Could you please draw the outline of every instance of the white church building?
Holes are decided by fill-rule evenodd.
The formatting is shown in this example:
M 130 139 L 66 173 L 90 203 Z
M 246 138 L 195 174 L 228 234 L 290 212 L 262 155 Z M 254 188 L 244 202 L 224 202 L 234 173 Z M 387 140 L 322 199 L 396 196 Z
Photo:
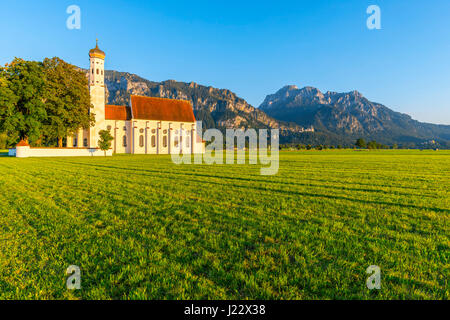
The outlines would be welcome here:
M 132 95 L 128 106 L 107 105 L 104 79 L 105 53 L 98 48 L 98 41 L 96 47 L 90 50 L 89 87 L 92 107 L 91 111 L 95 117 L 95 125 L 87 129 L 82 129 L 74 136 L 67 137 L 66 148 L 31 148 L 27 145 L 19 144 L 10 154 L 18 157 L 67 156 L 99 156 L 105 154 L 98 149 L 99 134 L 100 130 L 109 130 L 113 136 L 112 149 L 107 154 L 118 153 L 145 154 L 204 153 L 205 143 L 197 133 L 197 128 L 192 106 L 190 101 Z

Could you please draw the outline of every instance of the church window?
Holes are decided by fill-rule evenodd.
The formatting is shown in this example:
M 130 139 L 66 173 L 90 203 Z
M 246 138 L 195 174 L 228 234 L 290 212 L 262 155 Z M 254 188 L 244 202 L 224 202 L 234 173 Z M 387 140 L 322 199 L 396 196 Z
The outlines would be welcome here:
M 107 130 L 110 131 L 111 131 L 112 127 L 109 125 L 108 127 L 107 125 Z
M 165 130 L 164 129 L 163 134 L 167 134 L 167 130 Z
M 92 74 L 94 74 L 94 69 L 92 69 Z
M 88 147 L 88 139 L 86 138 L 84 138 L 83 142 L 83 146 L 86 147 Z
M 190 146 L 190 141 L 189 137 L 187 137 L 186 142 L 186 147 L 189 148 Z
M 144 147 L 144 137 L 142 134 L 139 138 L 139 145 L 141 148 Z
M 175 137 L 174 146 L 177 147 L 178 147 L 179 142 L 178 141 L 178 137 Z
M 164 136 L 163 139 L 163 147 L 166 148 L 167 146 L 167 136 Z
M 153 128 L 151 132 L 153 133 L 151 134 L 153 134 L 157 133 L 156 132 L 155 128 L 154 130 Z
M 97 76 L 99 73 L 99 69 L 97 69 Z
M 144 133 L 144 129 L 140 129 L 140 133 Z
M 127 147 L 127 138 L 125 134 L 123 137 L 123 147 Z
M 73 143 L 73 147 L 77 147 L 78 145 L 78 139 L 76 138 L 74 138 Z
M 125 130 L 127 129 L 125 125 L 123 128 L 123 131 L 127 131 Z
M 103 77 L 103 71 L 102 69 L 101 74 Z
M 153 135 L 151 138 L 151 142 L 152 148 L 155 148 L 156 146 L 156 136 Z

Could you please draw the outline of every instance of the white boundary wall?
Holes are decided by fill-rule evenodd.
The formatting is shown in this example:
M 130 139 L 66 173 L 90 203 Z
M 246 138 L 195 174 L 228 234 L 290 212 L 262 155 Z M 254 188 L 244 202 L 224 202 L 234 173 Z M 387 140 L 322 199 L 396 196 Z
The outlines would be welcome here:
M 15 156 L 19 158 L 38 157 L 77 157 L 100 156 L 105 156 L 104 151 L 94 148 L 31 148 L 27 146 L 21 146 L 14 149 L 9 149 L 9 156 Z M 106 156 L 112 156 L 113 150 L 111 149 L 106 152 Z

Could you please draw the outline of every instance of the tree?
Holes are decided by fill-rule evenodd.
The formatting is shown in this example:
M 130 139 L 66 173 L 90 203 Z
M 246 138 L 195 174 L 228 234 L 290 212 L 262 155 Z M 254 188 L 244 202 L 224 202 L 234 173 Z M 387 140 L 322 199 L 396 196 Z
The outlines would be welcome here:
M 379 147 L 377 142 L 374 140 L 372 141 L 371 141 L 367 144 L 367 148 L 370 149 L 378 149 L 378 147 Z
M 359 138 L 359 140 L 358 138 L 355 144 L 356 147 L 361 148 L 366 148 L 366 143 L 364 139 L 363 138 Z
M 4 125 L 8 109 L 12 108 L 13 95 L 12 91 L 8 88 L 8 82 L 6 78 L 5 68 L 0 68 L 0 130 L 4 131 Z M 0 131 L 0 149 L 6 149 L 8 142 L 8 137 L 6 133 Z
M 84 72 L 74 66 L 67 63 L 59 58 L 55 57 L 51 59 L 47 58 L 43 60 L 43 68 L 45 75 L 46 82 L 45 91 L 45 102 L 48 116 L 45 123 L 45 135 L 49 138 L 57 139 L 59 147 L 62 147 L 63 138 L 77 133 L 80 128 L 86 129 L 95 124 L 94 115 L 90 113 L 91 105 L 87 79 Z
M 8 138 L 6 134 L 4 133 L 0 133 L 0 149 L 6 149 L 7 147 Z
M 16 144 L 19 140 L 32 141 L 39 139 L 43 130 L 43 124 L 47 117 L 43 94 L 45 87 L 45 83 L 42 63 L 33 61 L 25 61 L 16 57 L 11 63 L 0 69 L 0 132 L 4 132 L 8 135 L 11 144 Z
M 111 147 L 111 143 L 114 139 L 111 134 L 109 130 L 101 130 L 99 133 L 100 138 L 98 142 L 98 144 L 101 150 L 104 151 L 106 158 L 106 151 L 110 149 Z

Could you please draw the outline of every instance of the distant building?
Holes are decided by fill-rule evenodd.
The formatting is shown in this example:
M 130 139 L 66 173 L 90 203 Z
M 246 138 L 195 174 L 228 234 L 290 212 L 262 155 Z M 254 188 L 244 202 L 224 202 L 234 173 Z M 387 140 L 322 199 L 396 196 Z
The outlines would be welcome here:
M 311 126 L 308 128 L 303 128 L 299 131 L 302 132 L 315 132 L 314 128 L 315 127 Z
M 100 130 L 109 130 L 114 138 L 112 144 L 113 152 L 118 153 L 147 154 L 170 154 L 175 152 L 192 153 L 204 153 L 205 144 L 197 133 L 196 122 L 190 101 L 138 96 L 132 95 L 129 106 L 122 106 L 106 105 L 105 100 L 104 68 L 105 54 L 98 46 L 98 41 L 96 47 L 90 51 L 89 85 L 91 100 L 93 107 L 92 112 L 95 116 L 95 126 L 85 130 L 80 130 L 75 136 L 67 138 L 67 147 L 84 148 L 97 148 Z

